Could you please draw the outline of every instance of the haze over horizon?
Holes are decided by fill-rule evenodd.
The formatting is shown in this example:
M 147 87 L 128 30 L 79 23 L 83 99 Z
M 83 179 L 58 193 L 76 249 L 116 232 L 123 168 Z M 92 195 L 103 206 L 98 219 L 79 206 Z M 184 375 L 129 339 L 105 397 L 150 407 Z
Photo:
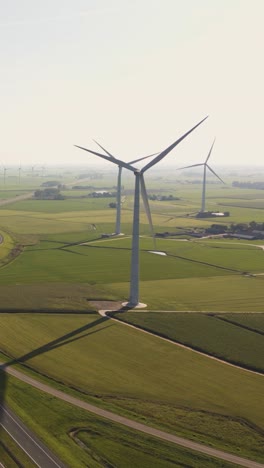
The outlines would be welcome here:
M 216 142 L 211 159 L 211 165 L 258 166 L 263 164 L 264 143 L 262 136 L 263 82 L 264 77 L 261 52 L 264 35 L 262 24 L 264 5 L 261 0 L 254 0 L 250 3 L 245 0 L 189 0 L 183 3 L 178 0 L 146 0 L 130 2 L 126 0 L 57 0 L 42 2 L 14 0 L 10 3 L 0 2 L 1 61 L 2 65 L 0 97 L 2 104 L 0 158 L 1 164 L 84 164 L 89 157 L 96 166 L 99 160 L 73 147 L 74 144 L 96 149 L 93 137 L 120 159 L 128 160 L 162 150 L 209 113 L 209 119 L 161 162 L 161 168 L 171 164 L 176 157 L 178 165 L 203 162 L 216 135 Z

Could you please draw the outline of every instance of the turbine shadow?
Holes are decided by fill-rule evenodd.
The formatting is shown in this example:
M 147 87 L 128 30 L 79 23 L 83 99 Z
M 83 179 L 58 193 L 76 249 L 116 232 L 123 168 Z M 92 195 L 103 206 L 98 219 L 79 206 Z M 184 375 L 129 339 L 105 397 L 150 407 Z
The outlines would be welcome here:
M 25 354 L 17 358 L 13 358 L 7 362 L 0 365 L 0 441 L 4 439 L 1 436 L 1 432 L 5 430 L 2 428 L 3 413 L 3 409 L 5 406 L 5 398 L 7 386 L 8 378 L 7 369 L 15 364 L 21 363 L 25 363 L 29 360 L 39 355 L 46 353 L 55 349 L 74 342 L 81 339 L 93 334 L 97 333 L 103 330 L 112 326 L 112 325 L 105 326 L 97 330 L 87 332 L 87 330 L 90 330 L 108 320 L 108 317 L 101 317 L 95 321 L 91 323 L 78 328 L 64 335 L 41 346 L 36 349 Z
M 99 319 L 91 323 L 78 328 L 60 337 L 45 344 L 34 350 L 27 353 L 22 356 L 13 359 L 4 364 L 0 365 L 0 370 L 4 370 L 10 366 L 19 363 L 23 363 L 39 355 L 60 347 L 72 342 L 76 341 L 84 337 L 98 332 L 110 326 L 102 328 L 85 334 L 79 335 L 83 332 L 93 328 L 107 320 L 107 317 L 100 317 Z

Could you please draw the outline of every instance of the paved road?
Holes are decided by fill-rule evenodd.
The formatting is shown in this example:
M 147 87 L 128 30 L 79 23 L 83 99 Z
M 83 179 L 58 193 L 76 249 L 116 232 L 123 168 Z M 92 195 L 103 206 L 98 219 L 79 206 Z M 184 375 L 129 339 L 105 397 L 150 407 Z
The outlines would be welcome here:
M 1 419 L 0 424 L 14 441 L 19 445 L 28 456 L 38 467 L 43 468 L 66 468 L 52 452 L 35 436 L 33 432 L 29 430 L 21 420 L 5 405 L 0 405 Z
M 196 451 L 245 467 L 250 468 L 264 468 L 264 464 L 259 463 L 219 450 L 192 441 L 148 426 L 100 408 L 78 399 L 39 381 L 13 368 L 10 367 L 5 369 L 7 373 L 34 387 L 56 397 L 77 407 L 81 408 L 94 414 L 136 430 L 147 434 L 184 447 Z

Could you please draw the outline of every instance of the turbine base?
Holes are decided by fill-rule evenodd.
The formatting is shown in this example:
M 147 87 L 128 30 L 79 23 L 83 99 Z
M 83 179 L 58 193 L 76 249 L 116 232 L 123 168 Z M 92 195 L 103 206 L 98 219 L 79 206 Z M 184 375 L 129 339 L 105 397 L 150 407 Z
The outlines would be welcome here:
M 127 308 L 134 309 L 139 309 L 147 307 L 147 304 L 143 303 L 132 304 L 129 302 L 125 302 L 121 304 L 123 305 L 122 306 Z

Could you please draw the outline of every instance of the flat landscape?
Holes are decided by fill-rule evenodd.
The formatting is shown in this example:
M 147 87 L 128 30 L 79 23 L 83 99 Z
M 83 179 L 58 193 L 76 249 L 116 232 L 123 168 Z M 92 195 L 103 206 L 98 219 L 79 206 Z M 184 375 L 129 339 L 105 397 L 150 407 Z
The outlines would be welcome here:
M 102 179 L 92 179 L 93 189 L 81 190 L 71 189 L 78 172 L 67 171 L 61 200 L 39 200 L 34 198 L 18 201 L 11 195 L 31 192 L 42 187 L 43 178 L 24 177 L 16 191 L 16 183 L 6 184 L 0 196 L 12 201 L 0 207 L 0 274 L 1 314 L 0 343 L 1 361 L 9 368 L 19 366 L 20 370 L 95 405 L 182 437 L 263 463 L 264 421 L 263 393 L 264 311 L 264 239 L 223 238 L 204 233 L 214 224 L 230 227 L 238 224 L 263 223 L 264 198 L 259 190 L 240 189 L 229 184 L 225 189 L 209 182 L 207 203 L 211 210 L 230 210 L 230 217 L 197 219 L 194 214 L 200 209 L 201 185 L 175 181 L 170 174 L 147 180 L 148 194 L 174 195 L 177 200 L 150 200 L 155 232 L 174 234 L 152 240 L 143 208 L 140 220 L 140 300 L 148 305 L 144 311 L 120 310 L 111 314 L 119 321 L 98 315 L 99 308 L 119 309 L 129 296 L 133 192 L 132 179 L 126 179 L 122 207 L 122 237 L 104 237 L 114 232 L 116 210 L 108 207 L 113 198 L 88 196 L 92 191 L 115 186 L 115 175 L 104 173 Z M 47 395 L 8 375 L 2 387 L 1 397 L 52 450 L 69 466 L 124 466 L 128 457 L 134 460 L 133 466 L 188 466 L 192 467 L 233 466 L 228 463 L 138 433 L 97 417 Z M 11 454 L 5 448 L 9 445 L 6 434 L 0 449 L 0 461 L 20 456 L 19 449 L 12 445 Z

